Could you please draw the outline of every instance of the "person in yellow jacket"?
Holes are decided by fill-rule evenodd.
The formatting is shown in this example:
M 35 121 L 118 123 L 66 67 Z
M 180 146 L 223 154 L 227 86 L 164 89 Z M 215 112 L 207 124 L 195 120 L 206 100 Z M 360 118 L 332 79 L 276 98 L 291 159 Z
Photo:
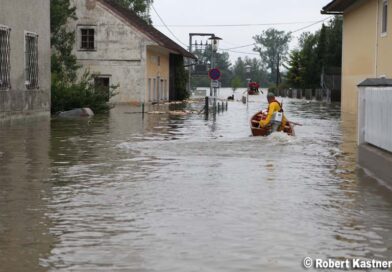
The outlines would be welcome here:
M 286 124 L 287 120 L 283 113 L 283 109 L 281 103 L 278 102 L 275 98 L 275 97 L 274 93 L 270 92 L 267 95 L 267 99 L 269 104 L 268 109 L 268 111 L 265 119 L 260 120 L 259 125 L 260 123 L 260 127 L 262 127 L 271 126 L 272 130 L 271 132 L 279 131 L 283 130 Z

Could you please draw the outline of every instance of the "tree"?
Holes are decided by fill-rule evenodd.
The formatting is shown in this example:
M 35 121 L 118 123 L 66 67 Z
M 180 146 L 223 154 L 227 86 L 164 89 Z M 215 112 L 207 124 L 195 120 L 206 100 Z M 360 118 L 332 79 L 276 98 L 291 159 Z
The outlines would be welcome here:
M 232 77 L 231 64 L 229 57 L 231 56 L 226 52 L 218 52 L 214 54 L 215 63 L 215 67 L 219 69 L 222 75 L 220 80 L 222 84 L 225 88 L 230 86 Z M 212 49 L 211 45 L 204 47 L 206 48 L 202 50 L 198 49 L 192 52 L 198 59 L 198 64 L 205 64 L 207 68 L 208 64 L 210 64 L 212 56 Z M 206 86 L 210 86 L 210 80 L 206 71 L 205 75 L 201 76 L 192 77 L 191 85 L 197 87 Z
M 254 50 L 260 54 L 261 58 L 267 65 L 267 67 L 271 72 L 270 76 L 270 80 L 278 85 L 279 85 L 280 81 L 280 68 L 285 60 L 288 53 L 289 45 L 290 40 L 291 42 L 291 34 L 283 31 L 279 31 L 271 27 L 269 30 L 263 31 L 261 35 L 257 35 L 253 37 L 256 43 Z
M 237 89 L 241 87 L 241 79 L 237 74 L 231 81 L 231 87 L 234 93 L 236 90 Z
M 135 12 L 146 21 L 150 24 L 152 23 L 151 18 L 149 12 L 150 7 L 153 2 L 153 0 L 112 0 L 115 2 L 121 5 L 126 8 L 128 8 L 134 11 Z
M 288 68 L 288 78 L 287 76 L 288 83 L 291 87 L 314 88 L 320 87 L 321 83 L 321 77 L 322 73 L 330 71 L 336 74 L 336 71 L 340 71 L 341 64 L 342 34 L 342 21 L 341 17 L 337 16 L 326 25 L 323 24 L 320 30 L 313 34 L 313 33 L 306 32 L 301 35 L 299 39 L 299 49 L 298 49 L 291 52 Z
M 290 54 L 289 60 L 288 63 L 288 67 L 285 67 L 288 69 L 287 76 L 287 82 L 291 87 L 298 88 L 304 88 L 304 71 L 303 62 L 302 64 L 303 59 L 300 51 L 298 50 L 293 50 Z

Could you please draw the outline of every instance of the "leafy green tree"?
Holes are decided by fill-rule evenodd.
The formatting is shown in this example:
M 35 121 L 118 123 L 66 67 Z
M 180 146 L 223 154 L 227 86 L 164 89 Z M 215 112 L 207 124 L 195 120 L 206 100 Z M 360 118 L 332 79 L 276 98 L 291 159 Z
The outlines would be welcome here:
M 304 88 L 304 71 L 303 62 L 302 64 L 303 59 L 300 51 L 298 50 L 293 50 L 290 54 L 287 69 L 288 70 L 286 79 L 289 86 L 296 88 Z
M 241 57 L 239 57 L 234 64 L 232 69 L 233 73 L 232 71 L 234 77 L 238 77 L 240 79 L 241 85 L 241 86 L 246 87 L 247 82 L 246 79 L 246 74 L 245 65 L 246 65 L 244 61 Z
M 311 33 L 307 32 L 302 34 L 299 39 L 299 49 L 291 52 L 287 69 L 288 69 L 287 79 L 288 83 L 291 87 L 314 88 L 320 87 L 321 81 L 321 74 L 326 71 L 333 70 L 333 71 L 340 70 L 341 65 L 342 33 L 342 21 L 341 17 L 337 16 L 326 25 L 323 24 L 320 30 L 315 33 Z
M 223 87 L 229 87 L 231 82 L 232 77 L 231 64 L 229 57 L 231 56 L 226 52 L 218 52 L 214 54 L 215 63 L 215 67 L 219 69 L 222 75 L 220 80 Z M 199 64 L 205 64 L 209 68 L 211 62 L 212 54 L 212 50 L 211 46 L 207 46 L 206 48 L 202 50 L 198 49 L 192 52 L 197 56 Z M 192 77 L 191 85 L 197 87 L 206 86 L 210 86 L 210 80 L 206 71 L 205 75 L 200 76 L 200 75 Z
M 153 3 L 153 0 L 112 0 L 114 1 L 121 5 L 134 11 L 141 17 L 151 24 L 152 23 L 151 18 L 149 12 L 150 5 Z
M 234 93 L 238 88 L 242 87 L 241 86 L 241 79 L 237 74 L 231 81 L 231 87 Z
M 258 35 L 254 36 L 253 38 L 256 44 L 254 50 L 260 54 L 262 61 L 266 63 L 267 67 L 270 71 L 270 81 L 274 82 L 278 85 L 280 81 L 280 69 L 287 57 L 289 47 L 289 43 L 291 40 L 291 34 L 283 31 L 279 31 L 273 28 L 271 28 Z

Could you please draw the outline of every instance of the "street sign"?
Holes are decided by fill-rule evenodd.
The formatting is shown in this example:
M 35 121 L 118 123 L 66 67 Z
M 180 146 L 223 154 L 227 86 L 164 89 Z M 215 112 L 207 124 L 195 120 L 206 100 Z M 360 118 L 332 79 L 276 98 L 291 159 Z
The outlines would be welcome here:
M 221 76 L 221 73 L 219 69 L 215 68 L 212 69 L 211 68 L 208 74 L 211 80 L 219 80 Z
M 211 87 L 214 88 L 219 88 L 220 86 L 220 82 L 216 80 L 212 80 L 211 83 Z

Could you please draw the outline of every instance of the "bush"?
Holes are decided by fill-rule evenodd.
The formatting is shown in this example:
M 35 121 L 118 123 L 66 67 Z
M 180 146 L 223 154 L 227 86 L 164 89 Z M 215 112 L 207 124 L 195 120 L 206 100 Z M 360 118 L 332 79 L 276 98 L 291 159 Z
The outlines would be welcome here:
M 52 77 L 52 95 L 51 99 L 52 101 L 51 110 L 52 114 L 77 108 L 81 108 L 88 107 L 92 109 L 94 113 L 100 113 L 107 112 L 112 106 L 108 102 L 110 98 L 116 95 L 115 90 L 118 86 L 112 86 L 108 89 L 101 87 L 96 87 L 93 82 L 93 77 L 87 73 L 85 73 L 80 81 L 67 84 L 63 81 L 57 80 L 55 73 Z

